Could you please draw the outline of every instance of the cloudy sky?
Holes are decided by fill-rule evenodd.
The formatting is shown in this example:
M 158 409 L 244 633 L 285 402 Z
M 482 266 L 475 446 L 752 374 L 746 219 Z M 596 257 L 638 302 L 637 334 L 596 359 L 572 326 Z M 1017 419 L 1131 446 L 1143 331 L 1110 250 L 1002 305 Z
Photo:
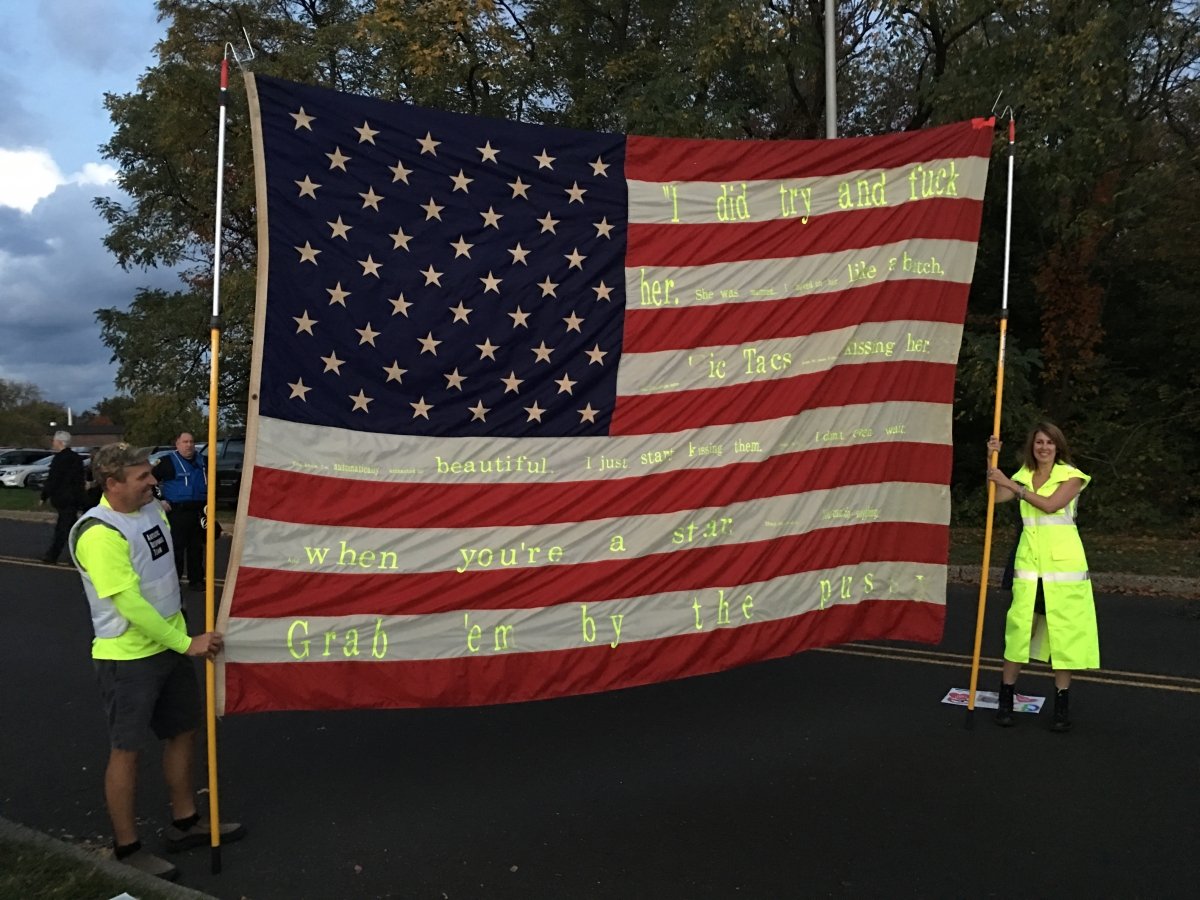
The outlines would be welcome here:
M 118 196 L 112 165 L 101 157 L 98 147 L 113 133 L 103 102 L 104 92 L 125 93 L 135 89 L 138 76 L 153 63 L 152 49 L 165 30 L 156 20 L 153 0 L 29 0 L 0 3 L 0 378 L 35 383 L 48 400 L 62 402 L 78 412 L 115 393 L 114 371 L 93 314 L 98 307 L 126 307 L 141 286 L 174 287 L 174 278 L 164 272 L 122 272 L 101 242 L 107 228 L 91 205 L 98 195 Z

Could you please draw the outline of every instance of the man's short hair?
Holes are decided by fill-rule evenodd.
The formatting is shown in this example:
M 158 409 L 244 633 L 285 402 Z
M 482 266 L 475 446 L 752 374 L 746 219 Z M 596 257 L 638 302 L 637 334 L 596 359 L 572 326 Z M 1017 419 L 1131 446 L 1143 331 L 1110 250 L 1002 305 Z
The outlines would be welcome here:
M 153 447 L 134 447 L 123 441 L 102 446 L 91 458 L 93 477 L 103 486 L 110 477 L 123 482 L 125 468 L 136 465 L 147 463 Z
M 72 438 L 71 434 L 68 431 L 60 430 L 55 432 L 54 437 L 53 435 L 54 440 L 62 442 L 66 446 L 70 446 Z

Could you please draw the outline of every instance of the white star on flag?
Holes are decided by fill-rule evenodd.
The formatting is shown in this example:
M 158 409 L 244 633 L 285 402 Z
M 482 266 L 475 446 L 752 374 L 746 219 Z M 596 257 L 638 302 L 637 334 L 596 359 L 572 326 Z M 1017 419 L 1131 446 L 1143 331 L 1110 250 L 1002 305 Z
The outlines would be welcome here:
M 333 288 L 325 289 L 330 296 L 329 305 L 339 305 L 346 307 L 345 299 L 350 296 L 350 292 L 343 290 L 339 280 Z
M 296 333 L 305 332 L 311 335 L 313 334 L 312 327 L 319 321 L 310 318 L 306 309 L 300 317 L 292 317 L 297 324 L 297 329 Z
M 332 371 L 336 374 L 340 375 L 340 367 L 346 363 L 338 358 L 335 351 L 331 351 L 330 355 L 325 357 L 320 358 L 326 363 L 324 371 L 328 372 Z
M 312 132 L 311 124 L 316 118 L 306 114 L 303 106 L 301 106 L 298 112 L 289 114 L 295 121 L 295 129 L 304 128 Z
M 367 192 L 358 194 L 363 198 L 362 208 L 367 208 L 369 207 L 379 212 L 379 202 L 383 199 L 382 195 L 375 194 L 373 187 L 369 187 Z
M 350 395 L 349 399 L 353 401 L 353 410 L 358 411 L 369 412 L 368 405 L 375 399 L 365 395 L 364 391 L 360 389 L 357 395 Z
M 418 139 L 418 143 L 421 147 L 421 154 L 430 154 L 436 157 L 436 147 L 442 143 L 433 139 L 431 133 L 428 131 L 424 139 Z

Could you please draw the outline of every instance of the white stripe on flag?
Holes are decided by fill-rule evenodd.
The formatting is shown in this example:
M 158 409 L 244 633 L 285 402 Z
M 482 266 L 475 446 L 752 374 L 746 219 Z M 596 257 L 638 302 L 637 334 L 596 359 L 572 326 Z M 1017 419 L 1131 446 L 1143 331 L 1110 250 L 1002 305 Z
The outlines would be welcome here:
M 642 266 L 625 268 L 627 309 L 662 307 L 679 308 L 714 305 L 735 297 L 741 304 L 790 297 L 795 293 L 818 294 L 885 280 L 934 279 L 943 283 L 969 284 L 974 270 L 976 244 L 964 241 L 913 238 L 914 239 L 793 258 L 764 259 L 691 266 Z
M 823 216 L 848 211 L 839 205 L 839 187 L 843 183 L 857 207 L 861 182 L 865 182 L 868 198 L 872 188 L 884 187 L 888 207 L 927 199 L 922 178 L 929 177 L 932 194 L 953 199 L 983 200 L 988 160 L 977 157 L 934 160 L 890 169 L 855 170 L 831 176 L 723 182 L 674 181 L 660 182 L 629 180 L 629 222 L 649 224 L 708 224 L 716 221 L 716 203 L 723 198 L 729 204 L 741 199 L 744 185 L 747 218 L 742 221 L 757 222 L 779 219 Z M 670 194 L 663 192 L 666 185 L 674 189 Z
M 914 361 L 947 364 L 956 364 L 963 330 L 956 324 L 924 321 L 896 321 L 881 323 L 865 323 L 793 338 L 778 338 L 725 346 L 624 354 L 618 376 L 618 394 L 624 396 L 684 390 L 711 389 L 830 371 L 834 366 L 893 361 Z
M 292 524 L 248 516 L 243 565 L 292 571 L 369 573 L 472 572 L 494 569 L 544 568 L 548 563 L 576 564 L 612 560 L 612 535 L 621 535 L 624 560 L 727 544 L 738 544 L 809 533 L 822 528 L 854 526 L 868 522 L 948 524 L 948 488 L 941 484 L 873 483 L 769 498 L 665 514 L 592 519 L 578 522 L 505 527 L 396 529 Z M 549 557 L 550 549 L 557 547 L 558 558 Z M 361 559 L 364 550 L 370 552 L 369 563 Z M 512 562 L 501 563 L 507 553 Z
M 264 416 L 259 418 L 256 466 L 278 470 L 373 482 L 540 483 L 547 480 L 610 481 L 614 475 L 612 468 L 603 468 L 601 459 L 627 461 L 629 474 L 717 468 L 739 461 L 762 461 L 778 454 L 840 446 L 853 446 L 900 441 L 949 445 L 951 405 L 947 404 L 893 401 L 806 410 L 793 417 L 754 422 L 752 435 L 743 423 L 694 429 L 683 434 L 665 433 L 618 437 L 543 438 L 467 437 L 448 440 L 416 436 L 352 431 L 325 426 L 307 425 Z
M 634 642 L 695 635 L 703 632 L 781 620 L 833 606 L 896 598 L 945 605 L 945 567 L 882 561 L 789 576 L 727 588 L 674 592 L 587 603 L 564 602 L 559 605 L 535 609 L 469 610 L 413 616 L 354 615 L 329 617 L 301 614 L 284 618 L 229 618 L 225 656 L 228 663 L 368 662 L 422 660 L 595 648 L 598 652 Z

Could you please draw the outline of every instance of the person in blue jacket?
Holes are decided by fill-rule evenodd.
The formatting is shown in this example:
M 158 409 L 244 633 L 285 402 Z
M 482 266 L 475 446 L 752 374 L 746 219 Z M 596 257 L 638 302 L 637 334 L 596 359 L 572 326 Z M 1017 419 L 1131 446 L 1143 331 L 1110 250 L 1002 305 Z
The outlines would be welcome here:
M 193 434 L 184 431 L 175 439 L 175 450 L 158 460 L 153 469 L 170 527 L 177 574 L 181 579 L 186 571 L 190 590 L 205 590 L 205 533 L 204 512 L 207 499 L 207 463 L 204 455 L 196 450 Z

